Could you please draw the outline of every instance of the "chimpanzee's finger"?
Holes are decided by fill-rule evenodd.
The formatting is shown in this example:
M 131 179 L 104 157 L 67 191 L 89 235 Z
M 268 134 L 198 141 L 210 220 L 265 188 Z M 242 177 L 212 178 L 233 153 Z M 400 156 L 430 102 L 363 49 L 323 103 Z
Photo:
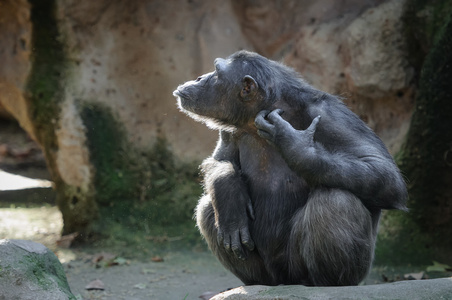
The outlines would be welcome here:
M 259 112 L 256 116 L 256 118 L 259 117 L 261 117 L 265 119 L 270 112 L 269 110 L 263 110 Z
M 235 255 L 238 258 L 244 260 L 246 257 L 245 253 L 243 251 L 241 244 L 239 231 L 235 231 L 231 236 L 231 247 L 232 251 Z
M 219 246 L 223 245 L 224 241 L 224 235 L 223 231 L 219 228 L 218 230 L 217 237 L 217 242 Z
M 250 200 L 248 200 L 247 207 L 247 211 L 249 215 L 249 217 L 253 220 L 255 220 L 254 210 L 252 204 Z
M 317 117 L 313 119 L 312 123 L 310 125 L 305 131 L 309 132 L 310 134 L 314 134 L 314 133 L 319 122 L 321 118 L 320 114 L 318 117 L 317 115 Z
M 249 231 L 250 230 L 246 227 L 240 230 L 240 234 L 241 242 L 248 250 L 253 251 L 254 249 L 254 242 L 251 238 Z
M 276 109 L 267 115 L 267 118 L 271 123 L 277 125 L 275 124 L 285 125 L 289 124 L 288 122 L 281 117 L 281 115 L 283 112 L 284 111 L 280 109 Z
M 255 120 L 255 126 L 259 129 L 266 131 L 271 131 L 274 126 L 264 118 L 268 115 L 268 111 L 264 110 L 260 112 L 259 112 L 256 117 Z
M 223 243 L 223 245 L 226 251 L 229 252 L 231 251 L 231 237 L 229 235 L 225 235 Z

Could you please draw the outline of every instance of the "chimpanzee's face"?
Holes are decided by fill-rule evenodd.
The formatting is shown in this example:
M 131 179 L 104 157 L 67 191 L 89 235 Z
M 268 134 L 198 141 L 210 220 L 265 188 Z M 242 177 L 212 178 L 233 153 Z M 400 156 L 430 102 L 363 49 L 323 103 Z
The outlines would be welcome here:
M 233 92 L 240 87 L 231 80 L 231 76 L 229 68 L 230 62 L 223 59 L 215 59 L 215 71 L 200 76 L 195 80 L 189 81 L 179 86 L 173 94 L 178 97 L 178 101 L 181 108 L 190 112 L 209 117 L 217 118 L 221 118 L 220 106 L 227 104 L 227 99 L 233 98 Z
M 189 81 L 179 86 L 172 94 L 178 98 L 179 108 L 190 116 L 199 121 L 207 122 L 211 127 L 218 128 L 218 125 L 234 126 L 247 121 L 243 118 L 254 118 L 256 111 L 254 114 L 253 103 L 258 93 L 258 85 L 254 79 L 246 74 L 242 65 L 244 63 L 226 59 L 216 58 L 215 63 L 215 71 L 202 75 L 195 80 Z

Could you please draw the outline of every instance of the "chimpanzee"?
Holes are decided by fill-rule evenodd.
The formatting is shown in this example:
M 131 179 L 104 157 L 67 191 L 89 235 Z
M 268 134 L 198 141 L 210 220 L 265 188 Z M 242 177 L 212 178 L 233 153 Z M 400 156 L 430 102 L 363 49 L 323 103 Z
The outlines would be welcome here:
M 291 68 L 251 52 L 240 51 L 225 59 L 215 59 L 215 70 L 179 86 L 174 93 L 183 112 L 219 131 L 219 140 L 213 155 L 203 161 L 201 168 L 204 178 L 204 193 L 196 208 L 197 225 L 209 246 L 221 263 L 247 285 L 258 284 L 268 285 L 297 284 L 323 286 L 356 285 L 367 275 L 373 259 L 377 230 L 381 209 L 405 209 L 407 194 L 405 183 L 398 169 L 383 143 L 367 126 L 336 97 L 314 88 L 307 83 Z

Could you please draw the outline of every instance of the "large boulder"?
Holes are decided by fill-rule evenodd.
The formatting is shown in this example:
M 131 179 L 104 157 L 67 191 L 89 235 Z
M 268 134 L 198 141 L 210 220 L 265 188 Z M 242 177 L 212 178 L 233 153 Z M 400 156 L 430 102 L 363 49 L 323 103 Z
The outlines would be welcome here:
M 75 297 L 71 292 L 62 266 L 56 256 L 47 248 L 43 245 L 32 241 L 22 240 L 0 240 L 0 300 L 60 300 L 75 299 Z
M 452 278 L 442 278 L 444 279 L 421 280 L 404 281 L 386 284 L 362 286 L 334 287 L 310 287 L 294 285 L 295 286 L 279 286 L 275 287 L 263 286 L 246 286 L 233 289 L 214 296 L 211 300 L 251 300 L 278 299 L 282 300 L 295 299 L 302 299 L 306 300 L 317 299 L 346 299 L 350 300 L 375 299 L 452 299 Z

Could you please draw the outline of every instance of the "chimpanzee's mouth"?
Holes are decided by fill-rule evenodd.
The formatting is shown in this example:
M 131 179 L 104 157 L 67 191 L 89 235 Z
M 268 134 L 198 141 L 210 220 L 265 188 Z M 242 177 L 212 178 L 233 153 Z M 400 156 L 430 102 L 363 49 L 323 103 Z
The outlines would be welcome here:
M 183 97 L 182 93 L 177 89 L 174 91 L 173 92 L 173 96 L 178 97 Z
M 186 93 L 185 93 L 179 89 L 176 89 L 173 93 L 174 96 L 180 98 L 182 100 L 191 100 L 191 97 Z
M 191 110 L 190 107 L 190 103 L 193 101 L 190 101 L 190 97 L 185 93 L 178 89 L 176 89 L 173 93 L 174 96 L 177 97 L 177 104 L 181 110 L 185 112 L 189 112 Z

